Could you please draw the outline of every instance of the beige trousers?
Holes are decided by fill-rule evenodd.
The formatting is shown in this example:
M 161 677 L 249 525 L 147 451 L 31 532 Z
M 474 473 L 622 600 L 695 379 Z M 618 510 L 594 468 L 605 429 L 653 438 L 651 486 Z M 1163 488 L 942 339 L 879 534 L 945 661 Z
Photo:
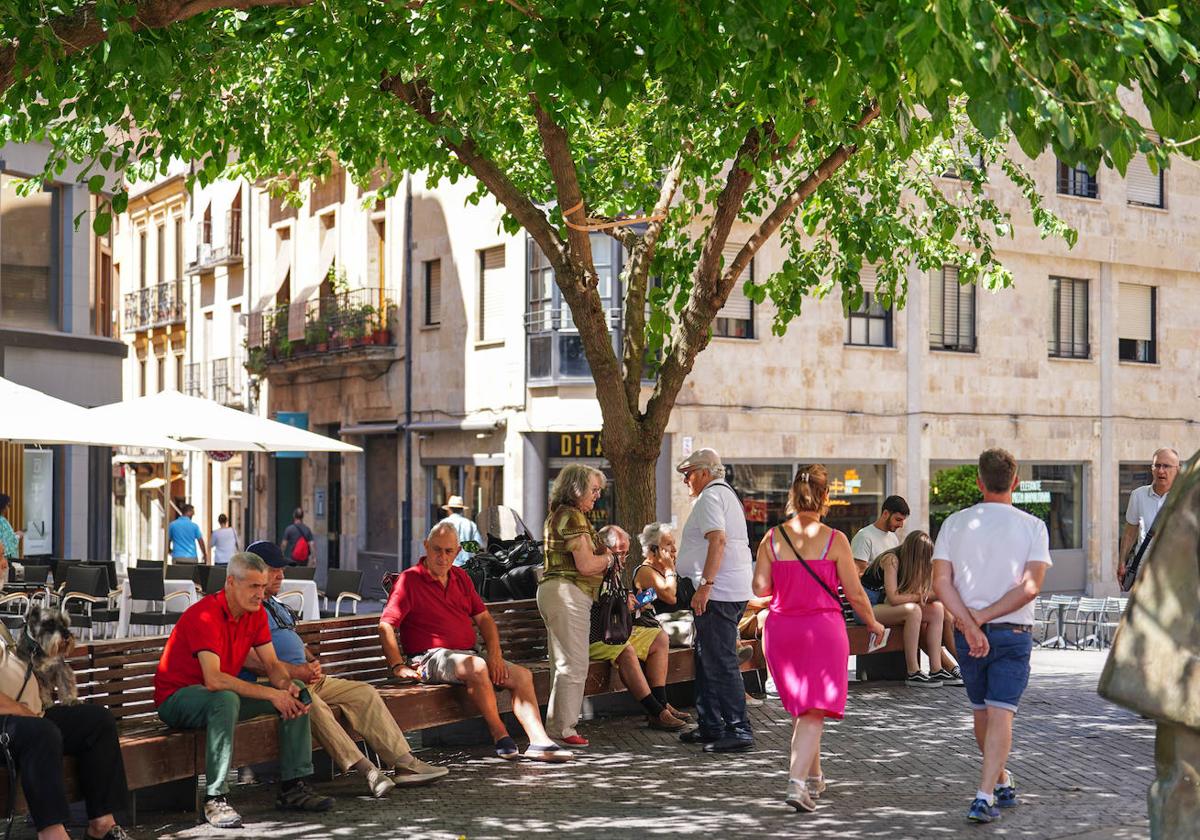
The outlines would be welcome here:
M 412 751 L 409 744 L 376 689 L 367 683 L 330 677 L 324 677 L 309 688 L 313 701 L 309 711 L 313 737 L 329 754 L 339 769 L 345 771 L 365 757 L 334 716 L 333 709 L 339 709 L 353 728 L 378 754 L 383 765 L 395 765 L 398 760 Z
M 581 715 L 586 680 L 589 667 L 589 640 L 592 598 L 569 580 L 555 578 L 543 582 L 538 588 L 537 601 L 539 609 L 547 628 L 549 656 L 553 669 L 546 725 L 547 732 L 553 738 L 566 738 L 577 734 L 575 727 Z

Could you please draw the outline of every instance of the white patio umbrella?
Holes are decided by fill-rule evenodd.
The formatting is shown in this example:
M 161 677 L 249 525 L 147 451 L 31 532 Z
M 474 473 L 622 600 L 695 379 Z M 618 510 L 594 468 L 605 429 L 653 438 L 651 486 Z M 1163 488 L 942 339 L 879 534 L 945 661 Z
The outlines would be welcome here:
M 189 445 L 182 445 L 150 427 L 129 425 L 95 415 L 88 409 L 0 377 L 0 440 L 16 443 L 26 443 L 99 446 L 122 446 L 158 449 L 194 449 Z
M 164 391 L 156 394 L 93 408 L 89 413 L 103 423 L 116 423 L 131 429 L 147 429 L 198 449 L 212 451 L 318 451 L 352 453 L 362 451 L 360 447 L 222 405 L 211 400 L 186 395 L 176 391 Z

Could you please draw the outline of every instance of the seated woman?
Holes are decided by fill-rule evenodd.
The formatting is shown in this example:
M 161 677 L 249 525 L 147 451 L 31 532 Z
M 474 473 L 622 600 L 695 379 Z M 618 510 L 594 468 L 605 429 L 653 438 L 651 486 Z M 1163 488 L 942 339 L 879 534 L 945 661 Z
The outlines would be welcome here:
M 868 566 L 861 578 L 862 585 L 872 603 L 874 618 L 886 625 L 902 624 L 907 675 L 906 684 L 915 687 L 938 687 L 945 684 L 962 686 L 963 682 L 956 660 L 942 647 L 948 633 L 952 640 L 953 620 L 933 594 L 932 581 L 932 564 L 933 542 L 923 531 L 912 531 L 899 548 L 880 554 Z M 924 647 L 930 662 L 930 673 L 920 670 L 921 624 L 923 620 L 927 622 Z
M 15 697 L 0 689 L 0 728 L 9 738 L 9 749 L 19 770 L 20 781 L 39 840 L 70 840 L 65 826 L 70 811 L 63 776 L 63 755 L 74 755 L 78 762 L 80 786 L 84 796 L 88 821 L 85 837 L 95 840 L 129 840 L 129 835 L 114 821 L 113 812 L 126 806 L 128 799 L 125 774 L 115 720 L 107 708 L 87 703 L 66 706 L 56 705 L 43 710 L 36 679 L 25 685 L 5 686 Z M 15 643 L 5 627 L 0 623 L 0 642 L 9 648 L 7 655 L 12 656 Z M 8 563 L 0 545 L 0 588 L 7 579 Z
M 689 608 L 694 587 L 690 580 L 679 578 L 676 572 L 677 543 L 672 525 L 656 522 L 646 526 L 639 536 L 644 560 L 633 572 L 633 585 L 640 591 L 653 588 L 656 597 L 649 607 L 667 635 L 670 645 L 674 647 L 691 647 L 694 639 L 693 615 Z
M 690 716 L 676 710 L 667 702 L 665 686 L 669 655 L 667 634 L 658 626 L 648 626 L 650 622 L 635 624 L 626 645 L 612 645 L 592 640 L 589 646 L 589 660 L 613 662 L 618 668 L 623 682 L 633 697 L 639 700 L 647 712 L 649 726 L 654 729 L 676 731 L 685 728 Z M 607 526 L 600 531 L 600 536 L 620 564 L 628 553 L 630 542 L 628 534 L 617 526 Z

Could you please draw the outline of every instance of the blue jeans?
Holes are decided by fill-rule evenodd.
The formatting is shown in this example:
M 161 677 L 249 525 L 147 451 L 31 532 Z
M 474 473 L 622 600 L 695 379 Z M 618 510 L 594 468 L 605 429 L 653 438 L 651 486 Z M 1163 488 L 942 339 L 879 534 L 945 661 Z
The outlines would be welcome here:
M 745 740 L 752 740 L 752 733 L 745 706 L 745 686 L 737 658 L 738 622 L 744 613 L 746 602 L 732 602 L 709 600 L 703 614 L 695 616 L 695 672 L 696 702 L 700 735 L 707 739 L 734 737 Z
M 986 657 L 978 658 L 969 655 L 969 645 L 961 632 L 955 631 L 955 644 L 965 688 L 972 707 L 976 710 L 983 710 L 991 706 L 1017 713 L 1020 698 L 1027 685 L 1030 672 L 1030 658 L 1033 640 L 1031 631 L 989 627 L 986 631 L 990 650 Z

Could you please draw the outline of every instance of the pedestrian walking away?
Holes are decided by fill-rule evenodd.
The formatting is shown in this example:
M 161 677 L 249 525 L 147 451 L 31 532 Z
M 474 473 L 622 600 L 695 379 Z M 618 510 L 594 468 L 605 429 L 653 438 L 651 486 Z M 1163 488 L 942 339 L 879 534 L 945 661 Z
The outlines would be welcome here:
M 820 747 L 825 717 L 840 719 L 844 716 L 848 686 L 849 643 L 836 586 L 841 583 L 852 606 L 865 616 L 869 631 L 881 637 L 885 628 L 873 617 L 845 535 L 820 523 L 828 504 L 828 472 L 823 465 L 801 466 L 791 486 L 787 510 L 793 516 L 776 528 L 771 529 L 758 548 L 753 581 L 754 595 L 771 598 L 763 633 L 763 650 L 782 702 L 794 721 L 786 802 L 798 811 L 813 811 L 826 784 L 820 763 Z
M 962 675 L 973 712 L 975 737 L 983 757 L 979 785 L 966 817 L 972 822 L 990 822 L 1000 816 L 999 808 L 1017 805 L 1016 779 L 1006 766 L 1012 744 L 1012 723 L 1029 678 L 1035 599 L 1040 591 L 1047 569 L 1052 565 L 1047 527 L 1041 520 L 1012 506 L 1012 494 L 1018 484 L 1016 459 L 1004 449 L 989 449 L 980 455 L 977 481 L 984 501 L 948 517 L 942 525 L 934 549 L 934 590 L 961 628 L 954 634 Z

